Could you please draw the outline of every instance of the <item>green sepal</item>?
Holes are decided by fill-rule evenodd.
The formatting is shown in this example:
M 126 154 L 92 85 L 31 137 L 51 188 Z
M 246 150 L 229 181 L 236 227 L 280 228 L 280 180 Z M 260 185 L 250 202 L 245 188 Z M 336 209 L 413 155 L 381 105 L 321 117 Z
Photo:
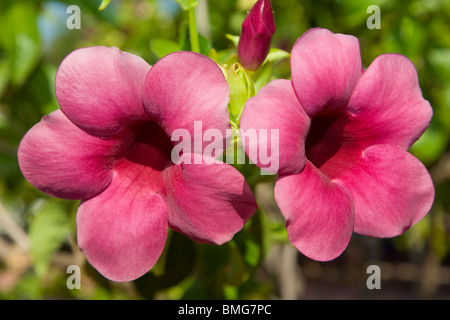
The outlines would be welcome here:
M 230 96 L 229 109 L 232 121 L 238 124 L 243 111 L 244 105 L 247 100 L 255 95 L 255 88 L 254 83 L 251 77 L 245 69 L 238 63 L 234 63 L 228 70 L 227 80 L 230 87 Z

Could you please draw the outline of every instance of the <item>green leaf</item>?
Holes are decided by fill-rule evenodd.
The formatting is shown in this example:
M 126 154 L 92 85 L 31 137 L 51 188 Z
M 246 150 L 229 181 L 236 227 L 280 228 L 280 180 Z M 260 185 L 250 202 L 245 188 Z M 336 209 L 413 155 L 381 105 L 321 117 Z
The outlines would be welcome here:
M 231 41 L 235 46 L 236 47 L 237 47 L 239 42 L 240 36 L 230 35 L 232 34 L 226 34 L 225 37 Z
M 253 235 L 251 235 L 249 231 L 243 230 L 237 235 L 234 240 L 233 240 L 242 256 L 243 260 L 247 266 L 252 267 L 256 267 L 260 260 L 261 254 L 261 249 L 257 241 Z
M 0 59 L 0 99 L 1 99 L 8 85 L 10 77 L 10 69 L 8 63 L 9 62 L 5 59 Z
M 70 232 L 70 223 L 67 212 L 59 202 L 49 202 L 45 207 L 41 209 L 31 221 L 30 225 L 29 234 L 31 242 L 30 254 L 35 266 L 37 274 L 41 276 L 45 273 L 50 263 L 52 255 L 57 251 L 68 236 Z
M 224 295 L 226 300 L 238 300 L 239 298 L 239 287 L 237 286 L 228 285 L 224 285 Z
M 209 43 L 208 39 L 207 39 L 200 34 L 198 34 L 199 39 L 200 51 L 201 54 L 208 56 L 212 48 L 211 44 Z
M 177 3 L 179 3 L 183 10 L 188 10 L 197 6 L 199 2 L 199 0 L 176 0 Z
M 437 73 L 443 78 L 450 79 L 450 48 L 438 48 L 440 49 L 436 49 L 430 50 L 430 53 L 428 55 L 428 60 Z
M 272 63 L 277 62 L 284 59 L 289 58 L 290 58 L 290 53 L 281 49 L 275 48 L 271 48 L 273 49 L 270 49 L 269 53 L 266 59 L 266 60 L 271 62 Z
M 0 30 L 9 30 L 0 34 L 0 47 L 2 52 L 2 56 L 8 61 L 10 74 L 10 80 L 12 85 L 17 87 L 22 85 L 33 71 L 38 63 L 41 56 L 41 52 L 38 28 L 36 23 L 37 13 L 34 9 L 34 4 L 30 2 L 16 2 L 7 9 L 7 10 L 0 12 Z M 14 25 L 14 29 L 9 27 Z
M 38 61 L 37 60 L 39 56 L 39 50 L 38 45 L 35 40 L 31 37 L 25 34 L 17 35 L 16 42 L 16 51 L 13 69 L 14 71 L 12 79 L 15 84 L 21 85 L 25 80 L 31 73 L 35 67 Z
M 230 260 L 228 264 L 226 276 L 227 278 L 227 283 L 233 286 L 238 286 L 242 284 L 246 277 L 246 267 L 242 256 L 235 244 L 232 242 L 230 242 Z
M 288 243 L 288 239 L 287 230 L 284 223 L 276 221 L 271 221 L 268 226 L 270 231 L 270 241 L 273 243 Z
M 271 78 L 271 74 L 272 70 L 270 61 L 266 61 L 263 65 L 259 67 L 257 71 L 252 75 L 252 78 L 254 82 L 255 87 L 255 91 L 256 93 L 269 82 Z
M 108 6 L 111 1 L 112 0 L 102 0 L 102 1 L 99 7 L 99 10 L 103 10 Z
M 178 43 L 174 41 L 162 38 L 155 38 L 157 39 L 153 39 L 150 43 L 150 47 L 153 52 L 159 57 L 157 58 L 161 58 L 173 52 L 180 51 L 181 49 Z
M 435 252 L 440 259 L 444 259 L 448 253 L 448 249 L 449 243 L 447 234 L 446 230 L 444 226 L 445 225 L 444 218 L 445 213 L 441 211 L 437 211 L 439 212 L 434 212 L 434 222 L 431 227 L 431 233 L 430 231 L 431 240 L 431 244 Z
M 415 142 L 413 146 L 410 148 L 410 152 L 415 155 L 418 159 L 426 165 L 429 165 L 438 160 L 445 151 L 449 138 L 447 134 L 437 126 L 431 125 L 424 133 L 419 140 Z
M 189 29 L 184 27 L 186 25 L 182 24 L 182 26 L 180 26 L 180 37 L 179 44 L 180 50 L 188 51 L 192 51 L 193 49 L 191 45 L 190 37 L 190 33 Z M 207 56 L 209 55 L 212 49 L 212 45 L 210 44 L 209 40 L 200 34 L 198 34 L 199 46 L 199 52 L 204 55 Z

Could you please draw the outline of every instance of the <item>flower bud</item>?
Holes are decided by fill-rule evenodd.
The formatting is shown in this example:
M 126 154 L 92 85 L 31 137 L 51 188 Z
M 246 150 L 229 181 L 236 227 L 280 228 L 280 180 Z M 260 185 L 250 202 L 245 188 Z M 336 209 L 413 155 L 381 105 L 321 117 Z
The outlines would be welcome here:
M 246 69 L 254 71 L 263 63 L 268 54 L 270 49 L 272 36 L 275 31 L 275 23 L 272 8 L 269 0 L 258 0 L 249 12 L 242 25 L 242 30 L 238 46 L 238 55 L 240 62 Z

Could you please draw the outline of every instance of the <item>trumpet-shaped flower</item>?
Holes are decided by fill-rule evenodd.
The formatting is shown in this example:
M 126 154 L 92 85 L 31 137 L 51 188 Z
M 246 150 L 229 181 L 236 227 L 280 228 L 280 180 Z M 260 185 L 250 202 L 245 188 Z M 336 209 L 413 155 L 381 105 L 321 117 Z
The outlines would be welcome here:
M 91 47 L 77 50 L 66 57 L 58 69 L 55 86 L 57 98 L 62 108 L 46 116 L 27 133 L 20 143 L 18 154 L 20 168 L 28 181 L 42 191 L 56 197 L 82 200 L 77 213 L 77 236 L 78 244 L 90 263 L 107 278 L 117 281 L 126 281 L 136 279 L 151 269 L 162 253 L 169 227 L 197 241 L 220 244 L 230 240 L 256 210 L 256 204 L 252 193 L 243 176 L 232 166 L 205 158 L 201 153 L 182 154 L 178 164 L 171 161 L 172 142 L 171 133 L 180 127 L 193 132 L 194 121 L 201 121 L 204 129 L 213 128 L 225 131 L 229 126 L 227 106 L 229 99 L 229 87 L 219 67 L 207 57 L 190 52 L 177 52 L 164 57 L 152 67 L 139 57 L 114 48 Z
M 333 33 L 325 29 L 316 28 L 308 31 L 298 39 L 291 52 L 291 68 L 292 80 L 274 80 L 247 102 L 241 120 L 241 129 L 279 129 L 279 170 L 274 192 L 275 199 L 285 218 L 289 239 L 296 248 L 310 258 L 323 261 L 334 259 L 345 250 L 353 232 L 374 237 L 393 237 L 401 234 L 428 213 L 434 200 L 434 189 L 432 181 L 424 165 L 406 150 L 426 131 L 432 116 L 432 107 L 422 96 L 415 67 L 410 60 L 400 54 L 385 54 L 376 58 L 367 69 L 363 71 L 358 40 L 352 36 Z M 259 159 L 250 159 L 258 165 L 264 167 Z M 247 143 L 246 150 L 252 147 Z

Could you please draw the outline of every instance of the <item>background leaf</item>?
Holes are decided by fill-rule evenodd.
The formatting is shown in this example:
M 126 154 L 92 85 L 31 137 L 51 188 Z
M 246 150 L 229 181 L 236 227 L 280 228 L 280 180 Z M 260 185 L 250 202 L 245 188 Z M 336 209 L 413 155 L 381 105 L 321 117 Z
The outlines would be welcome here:
M 177 42 L 167 39 L 162 38 L 159 38 L 151 40 L 150 45 L 152 51 L 160 58 L 164 57 L 164 56 L 173 52 L 179 51 L 181 50 L 180 46 Z
M 99 10 L 103 10 L 108 6 L 111 1 L 112 0 L 102 0 L 102 1 L 99 7 Z
M 41 276 L 46 272 L 53 254 L 57 251 L 68 237 L 71 229 L 68 215 L 65 208 L 58 203 L 58 201 L 51 201 L 36 213 L 38 214 L 31 219 L 29 234 L 31 242 L 30 252 L 37 274 Z

